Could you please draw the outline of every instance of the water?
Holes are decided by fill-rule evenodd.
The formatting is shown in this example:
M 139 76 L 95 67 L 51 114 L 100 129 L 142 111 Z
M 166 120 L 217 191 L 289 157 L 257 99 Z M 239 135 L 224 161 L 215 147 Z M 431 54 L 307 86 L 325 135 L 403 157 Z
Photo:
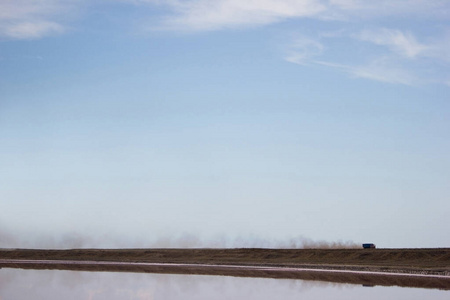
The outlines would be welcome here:
M 194 299 L 198 300 L 207 299 L 297 299 L 331 299 L 335 300 L 344 299 L 409 299 L 446 300 L 450 299 L 450 291 L 430 289 L 389 287 L 365 287 L 360 285 L 328 283 L 326 282 L 283 279 L 243 278 L 218 276 L 181 275 L 99 272 L 9 269 L 3 268 L 0 272 L 0 300 L 12 299 L 17 300 L 31 299 L 36 300 L 70 300 L 74 299 L 89 300 L 140 300 L 181 299 L 185 300 Z

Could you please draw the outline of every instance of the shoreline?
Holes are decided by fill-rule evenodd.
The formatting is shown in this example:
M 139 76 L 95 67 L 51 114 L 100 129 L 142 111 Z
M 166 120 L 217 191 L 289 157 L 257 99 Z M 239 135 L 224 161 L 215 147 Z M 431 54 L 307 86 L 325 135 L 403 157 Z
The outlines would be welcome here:
M 210 268 L 218 270 L 245 270 L 266 271 L 289 272 L 316 272 L 343 273 L 394 276 L 406 276 L 450 279 L 450 271 L 441 272 L 417 271 L 401 269 L 397 270 L 383 270 L 378 268 L 347 266 L 313 265 L 304 265 L 293 267 L 269 265 L 249 265 L 207 264 L 193 264 L 171 263 L 157 263 L 135 262 L 103 261 L 64 260 L 46 260 L 0 259 L 0 266 L 9 267 L 13 267 L 27 265 L 34 265 L 46 267 L 53 265 L 66 266 L 70 265 L 93 266 L 113 266 L 136 267 L 151 267 L 174 268 Z
M 277 249 L 242 248 L 238 249 L 73 249 L 57 250 L 35 249 L 0 249 L 0 268 L 107 272 L 126 272 L 225 276 L 307 280 L 354 284 L 428 288 L 450 290 L 450 248 L 425 249 Z
M 261 278 L 281 280 L 300 280 L 318 282 L 325 284 L 344 284 L 359 285 L 371 287 L 376 286 L 396 286 L 400 287 L 450 290 L 450 276 L 383 272 L 328 269 L 317 268 L 313 269 L 269 266 L 221 265 L 187 264 L 146 263 L 118 262 L 67 261 L 23 260 L 0 260 L 0 268 L 29 270 L 91 272 L 122 272 L 131 273 L 162 274 L 198 276 L 225 276 L 251 278 Z

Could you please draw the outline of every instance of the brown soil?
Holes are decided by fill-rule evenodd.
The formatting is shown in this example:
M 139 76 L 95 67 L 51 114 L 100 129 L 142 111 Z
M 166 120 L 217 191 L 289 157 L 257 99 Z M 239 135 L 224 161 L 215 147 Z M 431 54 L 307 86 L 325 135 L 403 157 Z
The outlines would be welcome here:
M 11 249 L 0 250 L 0 259 L 55 260 L 72 260 L 95 261 L 171 263 L 229 265 L 268 266 L 303 267 L 321 269 L 339 269 L 445 275 L 449 276 L 445 278 L 422 278 L 395 276 L 356 274 L 340 274 L 323 272 L 297 272 L 249 270 L 229 270 L 221 268 L 182 267 L 152 267 L 68 265 L 25 265 L 19 264 L 13 265 L 0 263 L 0 267 L 102 271 L 115 271 L 161 273 L 189 274 L 220 275 L 254 277 L 288 278 L 308 280 L 319 280 L 333 282 L 342 282 L 369 285 L 395 285 L 399 286 L 450 289 L 450 249 L 446 248 L 438 249 L 250 249 L 243 249 L 89 249 L 53 250 Z
M 288 266 L 321 265 L 330 265 L 339 266 L 344 265 L 381 267 L 389 269 L 416 269 L 434 271 L 450 271 L 450 248 L 424 249 L 260 249 L 245 248 L 241 249 L 83 249 L 61 250 L 46 250 L 24 249 L 0 250 L 0 259 L 37 259 L 60 260 L 82 260 L 136 262 L 174 263 L 230 264 L 243 265 L 277 265 Z

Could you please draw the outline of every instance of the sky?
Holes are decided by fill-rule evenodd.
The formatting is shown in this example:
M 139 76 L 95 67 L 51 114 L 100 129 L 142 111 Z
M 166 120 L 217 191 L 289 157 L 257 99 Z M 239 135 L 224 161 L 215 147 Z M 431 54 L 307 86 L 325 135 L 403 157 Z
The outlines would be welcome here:
M 370 241 L 383 248 L 414 247 L 450 247 L 450 1 L 433 0 L 246 0 L 0 0 L 0 247 L 24 247 L 55 248 L 88 247 L 299 247 L 313 244 L 352 245 Z

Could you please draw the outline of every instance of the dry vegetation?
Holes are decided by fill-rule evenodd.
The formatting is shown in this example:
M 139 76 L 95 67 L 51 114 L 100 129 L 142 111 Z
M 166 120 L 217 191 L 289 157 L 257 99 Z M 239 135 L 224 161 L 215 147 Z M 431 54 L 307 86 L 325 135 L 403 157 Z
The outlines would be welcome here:
M 434 249 L 260 249 L 244 248 L 242 249 L 84 249 L 62 250 L 32 250 L 24 249 L 4 250 L 0 251 L 0 259 L 37 259 L 60 260 L 82 260 L 105 261 L 138 262 L 173 263 L 230 264 L 234 265 L 297 266 L 326 265 L 332 267 L 348 266 L 373 267 L 391 269 L 412 269 L 450 272 L 450 248 Z

